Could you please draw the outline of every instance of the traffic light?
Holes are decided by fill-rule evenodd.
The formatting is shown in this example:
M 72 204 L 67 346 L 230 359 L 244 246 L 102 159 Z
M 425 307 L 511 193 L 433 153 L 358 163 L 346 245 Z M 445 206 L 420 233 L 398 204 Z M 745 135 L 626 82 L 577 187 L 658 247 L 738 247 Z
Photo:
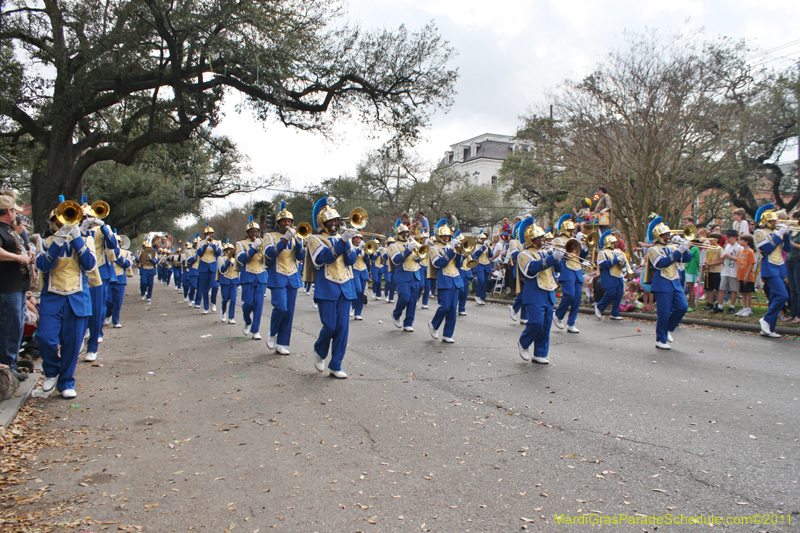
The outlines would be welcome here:
M 266 228 L 268 232 L 271 232 L 276 230 L 276 215 L 274 214 L 268 214 L 266 218 Z

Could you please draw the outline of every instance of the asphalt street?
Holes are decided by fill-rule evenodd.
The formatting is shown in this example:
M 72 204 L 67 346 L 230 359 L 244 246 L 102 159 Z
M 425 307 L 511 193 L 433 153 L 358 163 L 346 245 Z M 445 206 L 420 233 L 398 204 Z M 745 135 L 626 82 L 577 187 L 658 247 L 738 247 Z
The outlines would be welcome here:
M 56 417 L 52 427 L 68 429 L 68 447 L 42 449 L 30 488 L 46 490 L 49 503 L 72 498 L 74 517 L 89 516 L 110 528 L 139 525 L 143 531 L 323 531 L 575 531 L 589 526 L 566 525 L 570 516 L 593 522 L 622 518 L 624 525 L 604 528 L 613 531 L 698 531 L 688 517 L 720 517 L 728 531 L 795 531 L 800 520 L 800 450 L 797 427 L 800 421 L 800 343 L 793 338 L 767 339 L 754 334 L 694 327 L 677 329 L 672 352 L 655 350 L 654 322 L 611 322 L 580 314 L 577 335 L 552 328 L 549 366 L 524 363 L 515 347 L 523 326 L 511 321 L 506 306 L 468 304 L 468 317 L 458 317 L 454 345 L 431 340 L 426 325 L 436 308 L 418 309 L 414 333 L 405 333 L 392 326 L 389 303 L 369 301 L 362 322 L 351 322 L 348 350 L 343 366 L 350 379 L 337 380 L 314 370 L 311 352 L 321 322 L 309 296 L 299 294 L 289 356 L 278 356 L 266 348 L 270 308 L 267 298 L 260 342 L 243 337 L 240 307 L 233 326 L 188 307 L 178 293 L 157 283 L 151 307 L 138 298 L 138 277 L 129 286 L 120 329 L 107 328 L 96 365 L 81 363 L 76 373 L 78 398 L 38 400 Z M 646 524 L 647 517 L 684 524 Z

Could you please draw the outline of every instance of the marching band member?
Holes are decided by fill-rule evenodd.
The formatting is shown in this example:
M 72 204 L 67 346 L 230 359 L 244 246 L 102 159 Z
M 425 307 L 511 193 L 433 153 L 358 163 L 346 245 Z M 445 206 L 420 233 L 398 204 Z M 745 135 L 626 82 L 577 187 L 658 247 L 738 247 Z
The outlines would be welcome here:
M 211 290 L 211 311 L 216 312 L 216 297 L 219 285 L 216 280 L 216 275 L 218 267 L 218 263 L 217 259 L 222 253 L 222 249 L 219 242 L 214 240 L 214 232 L 213 228 L 209 226 L 207 221 L 204 231 L 204 238 L 197 250 L 196 254 L 199 259 L 197 285 L 197 293 L 195 297 L 195 307 L 200 307 L 200 303 L 202 298 L 203 310 L 203 314 L 209 314 L 209 293 Z
M 91 206 L 86 202 L 86 196 L 83 196 L 83 218 L 80 228 L 83 238 L 90 237 L 95 247 L 96 268 L 89 273 L 90 294 L 92 302 L 92 315 L 89 322 L 89 336 L 86 350 L 85 361 L 92 362 L 96 360 L 100 340 L 105 319 L 108 283 L 116 278 L 115 269 L 109 260 L 108 251 L 114 256 L 118 248 L 116 237 L 103 221 L 97 217 Z
M 759 227 L 753 234 L 755 244 L 761 256 L 760 273 L 765 285 L 769 290 L 769 305 L 766 314 L 759 321 L 761 328 L 761 335 L 776 338 L 781 337 L 775 331 L 779 313 L 789 297 L 783 281 L 787 274 L 787 268 L 784 262 L 783 251 L 790 252 L 792 248 L 788 226 L 782 225 L 776 229 L 777 217 L 774 211 L 774 204 L 764 204 L 756 213 L 755 220 Z
M 431 280 L 428 276 L 428 272 L 431 265 L 431 259 L 430 255 L 426 255 L 420 262 L 422 274 L 422 291 L 421 295 L 422 299 L 421 306 L 422 309 L 428 309 L 429 299 L 431 287 Z M 430 247 L 433 243 L 429 237 L 428 233 L 423 230 L 420 234 L 420 242 Z
M 221 298 L 221 320 L 231 324 L 235 324 L 235 311 L 240 272 L 239 271 L 239 264 L 235 256 L 235 246 L 226 239 L 226 243 L 223 246 L 223 255 L 220 261 L 218 269 L 220 274 L 219 279 Z
M 554 323 L 558 329 L 564 329 L 563 318 L 569 313 L 567 324 L 567 331 L 571 333 L 580 333 L 575 325 L 580 305 L 584 279 L 581 262 L 574 258 L 567 258 L 566 261 L 561 262 L 557 268 L 559 275 L 558 280 L 562 289 L 562 297 L 553 317 Z M 557 229 L 561 236 L 554 239 L 554 243 L 563 247 L 566 246 L 567 241 L 574 237 L 577 229 L 571 219 L 571 214 L 564 214 L 557 223 Z M 588 254 L 588 248 L 581 242 L 579 256 L 584 259 Z
M 189 297 L 188 306 L 192 308 L 197 307 L 196 300 L 199 299 L 198 287 L 200 259 L 198 254 L 198 250 L 200 245 L 200 237 L 199 232 L 194 235 L 192 248 L 190 250 L 190 254 L 186 261 L 189 271 L 189 288 L 188 295 Z
M 557 284 L 554 273 L 554 266 L 561 261 L 564 252 L 556 248 L 551 255 L 542 248 L 545 231 L 534 223 L 533 217 L 527 217 L 519 226 L 519 234 L 524 238 L 526 249 L 517 256 L 520 278 L 526 278 L 524 285 L 518 284 L 518 289 L 523 295 L 523 305 L 526 309 L 528 320 L 518 342 L 519 354 L 524 361 L 531 361 L 540 364 L 548 364 L 549 338 Z M 531 358 L 530 345 L 535 346 Z
M 382 280 L 385 264 L 384 258 L 385 254 L 385 243 L 381 241 L 381 245 L 371 258 L 371 271 L 373 283 L 372 288 L 372 296 L 373 300 L 377 300 L 381 299 Z
M 340 379 L 347 378 L 347 374 L 342 370 L 342 362 L 346 351 L 349 329 L 349 310 L 356 296 L 351 265 L 356 261 L 349 242 L 357 233 L 353 230 L 345 230 L 339 237 L 338 230 L 340 217 L 337 211 L 329 206 L 327 197 L 323 197 L 315 203 L 312 213 L 312 222 L 315 230 L 320 232 L 310 236 L 307 240 L 304 279 L 310 279 L 316 276 L 314 298 L 317 305 L 322 326 L 317 340 L 314 345 L 314 365 L 317 371 L 323 372 L 329 351 L 331 356 L 328 366 L 331 375 Z
M 57 231 L 46 239 L 36 258 L 36 266 L 41 271 L 43 284 L 38 327 L 36 334 L 42 359 L 44 378 L 42 390 L 47 393 L 57 387 L 63 398 L 76 398 L 74 374 L 85 331 L 92 313 L 92 304 L 87 273 L 95 269 L 97 265 L 93 239 L 89 235 L 84 239 L 77 225 L 64 225 L 51 214 L 51 227 Z
M 474 277 L 472 270 L 469 266 L 469 261 L 463 261 L 459 268 L 462 281 L 462 286 L 459 290 L 458 299 L 458 316 L 467 316 L 466 307 L 466 303 L 469 290 L 470 282 Z M 453 239 L 457 239 L 461 233 L 458 229 L 453 236 Z
M 611 320 L 623 320 L 619 315 L 621 299 L 623 294 L 624 284 L 622 265 L 625 261 L 623 252 L 615 249 L 617 238 L 609 231 L 602 233 L 598 247 L 604 248 L 598 252 L 597 262 L 601 277 L 601 286 L 604 291 L 603 297 L 594 307 L 595 316 L 602 321 L 602 312 L 612 303 Z
M 190 301 L 190 277 L 191 265 L 186 262 L 192 256 L 192 245 L 190 241 L 186 241 L 181 250 L 180 258 L 181 270 L 181 282 L 184 298 L 184 302 L 187 303 Z M 191 301 L 193 305 L 193 294 L 191 294 Z
M 383 274 L 385 281 L 386 279 L 384 301 L 390 303 L 394 303 L 394 300 L 396 285 L 393 274 L 394 272 L 394 266 L 389 257 L 389 246 L 393 245 L 396 241 L 395 237 L 389 235 L 387 242 L 382 258 L 384 263 Z
M 288 355 L 297 291 L 303 284 L 299 264 L 303 259 L 305 251 L 302 243 L 293 227 L 293 215 L 285 207 L 285 202 L 281 202 L 280 210 L 276 216 L 277 231 L 265 234 L 264 253 L 269 262 L 268 283 L 271 293 L 272 312 L 267 347 L 282 355 Z
M 181 291 L 182 287 L 182 279 L 180 249 L 180 242 L 179 247 L 170 255 L 169 260 L 169 267 L 171 270 L 175 285 L 175 291 Z
M 431 274 L 437 281 L 439 306 L 433 318 L 428 324 L 430 334 L 433 339 L 439 339 L 439 328 L 444 324 L 442 342 L 453 343 L 453 336 L 456 324 L 459 292 L 463 283 L 459 268 L 463 260 L 463 255 L 456 253 L 452 238 L 452 233 L 444 217 L 436 224 L 434 232 L 439 241 L 430 247 L 429 252 L 431 267 Z
M 148 239 L 143 244 L 143 250 L 136 256 L 136 262 L 139 268 L 140 282 L 140 292 L 143 300 L 151 301 L 154 282 L 156 254 L 154 252 L 151 241 Z M 149 250 L 146 254 L 144 250 Z
M 108 287 L 109 297 L 108 295 L 107 317 L 114 328 L 121 328 L 120 317 L 120 313 L 124 298 L 127 285 L 127 278 L 132 276 L 132 254 L 128 251 L 129 241 L 127 245 L 121 243 L 114 256 L 113 263 L 113 267 L 115 271 L 115 279 L 110 282 Z
M 689 242 L 681 239 L 677 234 L 674 238 L 675 244 L 668 244 L 671 234 L 670 229 L 667 225 L 662 223 L 662 217 L 657 217 L 649 223 L 648 232 L 652 237 L 654 245 L 648 249 L 646 256 L 645 271 L 644 275 L 645 281 L 651 283 L 651 291 L 654 295 L 657 307 L 656 342 L 656 347 L 660 349 L 672 349 L 668 343 L 673 341 L 671 333 L 677 328 L 686 312 L 688 307 L 677 267 L 678 263 L 690 261 Z
M 487 288 L 487 281 L 491 275 L 490 253 L 490 249 L 487 245 L 488 235 L 485 231 L 481 231 L 477 239 L 478 243 L 475 250 L 472 255 L 472 258 L 478 261 L 478 265 L 473 269 L 476 280 L 475 302 L 479 305 L 485 305 L 485 301 Z
M 508 257 L 508 262 L 513 270 L 513 276 L 515 283 L 521 286 L 525 281 L 525 277 L 520 277 L 517 266 L 517 258 L 519 253 L 525 250 L 525 248 L 522 242 L 525 238 L 520 239 L 518 232 L 519 226 L 522 221 L 517 221 L 512 228 L 511 237 L 509 242 Z M 509 306 L 510 316 L 513 321 L 519 320 L 522 325 L 527 324 L 527 316 L 524 308 L 522 304 L 522 291 L 515 291 L 516 295 L 512 306 Z
M 257 341 L 262 339 L 259 331 L 265 296 L 265 292 L 268 280 L 268 274 L 265 262 L 266 258 L 263 252 L 263 240 L 259 238 L 260 227 L 251 215 L 246 229 L 247 239 L 237 242 L 236 249 L 236 259 L 242 267 L 239 281 L 242 292 L 242 310 L 244 323 L 243 334 Z
M 416 308 L 416 299 L 419 294 L 422 283 L 419 255 L 414 252 L 419 249 L 419 244 L 415 241 L 408 239 L 410 229 L 398 221 L 395 228 L 399 240 L 389 248 L 389 255 L 394 267 L 393 280 L 397 288 L 398 301 L 392 314 L 393 324 L 407 332 L 413 332 L 413 325 Z M 405 317 L 403 321 L 399 320 L 405 311 Z
M 356 296 L 350 311 L 350 316 L 357 320 L 362 320 L 362 315 L 364 304 L 364 296 L 369 280 L 369 268 L 364 248 L 365 245 L 362 234 L 356 234 L 352 240 L 352 248 L 357 256 L 353 265 L 354 284 L 356 291 Z

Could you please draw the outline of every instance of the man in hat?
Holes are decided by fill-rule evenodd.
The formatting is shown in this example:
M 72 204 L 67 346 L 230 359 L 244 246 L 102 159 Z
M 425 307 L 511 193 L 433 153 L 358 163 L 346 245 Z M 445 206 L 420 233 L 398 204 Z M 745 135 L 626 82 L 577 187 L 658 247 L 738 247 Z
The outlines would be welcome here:
M 622 267 L 625 262 L 624 253 L 616 249 L 617 238 L 608 230 L 601 235 L 598 246 L 603 248 L 598 252 L 597 263 L 600 273 L 601 286 L 604 292 L 603 297 L 594 307 L 595 315 L 599 320 L 603 320 L 602 315 L 606 308 L 611 304 L 611 320 L 623 320 L 620 314 L 620 305 L 624 287 L 624 276 Z
M 482 230 L 477 238 L 478 244 L 475 250 L 472 254 L 472 259 L 477 260 L 478 264 L 474 267 L 473 271 L 476 279 L 475 302 L 479 305 L 485 305 L 485 301 L 487 289 L 487 281 L 491 275 L 492 270 L 490 260 L 490 248 L 488 242 L 488 234 Z
M 352 267 L 356 292 L 356 297 L 353 302 L 350 312 L 350 316 L 356 320 L 361 321 L 364 304 L 365 291 L 369 281 L 369 259 L 364 250 L 365 245 L 362 234 L 358 233 L 352 238 L 351 245 L 356 257 L 355 261 Z
M 106 324 L 110 324 L 115 328 L 121 328 L 120 318 L 121 308 L 124 301 L 125 292 L 127 287 L 127 278 L 132 276 L 131 268 L 133 259 L 132 254 L 121 245 L 114 254 L 114 258 L 112 262 L 115 272 L 115 278 L 109 282 L 106 316 Z
M 444 322 L 442 342 L 454 343 L 453 337 L 457 319 L 458 293 L 463 284 L 459 268 L 463 261 L 463 255 L 456 253 L 454 244 L 452 242 L 452 232 L 443 220 L 436 225 L 435 234 L 440 242 L 430 247 L 429 256 L 431 260 L 431 276 L 437 280 L 439 306 L 433 318 L 428 324 L 430 336 L 434 339 L 439 339 L 439 330 Z
M 211 292 L 210 302 L 211 304 L 211 311 L 216 312 L 216 298 L 219 286 L 216 280 L 216 274 L 218 267 L 218 258 L 222 253 L 221 245 L 219 241 L 214 240 L 214 230 L 207 223 L 204 232 L 204 240 L 201 242 L 196 254 L 199 259 L 198 266 L 197 293 L 195 297 L 195 307 L 199 308 L 202 298 L 203 310 L 203 314 L 209 314 L 209 292 Z
M 766 314 L 759 320 L 762 336 L 777 338 L 781 336 L 775 332 L 778 316 L 788 299 L 788 294 L 784 282 L 786 275 L 786 268 L 783 255 L 784 251 L 789 252 L 792 248 L 790 238 L 789 228 L 784 225 L 777 227 L 777 217 L 775 213 L 773 204 L 767 204 L 759 209 L 756 215 L 756 221 L 760 227 L 754 231 L 754 241 L 761 255 L 760 272 L 765 285 L 765 290 L 769 288 L 769 305 Z
M 651 291 L 655 296 L 657 308 L 656 339 L 656 348 L 670 350 L 669 342 L 673 341 L 671 333 L 677 328 L 686 312 L 688 307 L 681 282 L 677 264 L 691 262 L 690 243 L 675 235 L 675 243 L 669 244 L 670 229 L 666 224 L 660 223 L 653 228 L 652 233 L 654 245 L 648 249 L 646 259 L 653 268 L 652 272 Z
M 240 272 L 239 269 L 239 264 L 235 256 L 235 245 L 226 241 L 223 247 L 223 256 L 219 263 L 219 281 L 221 297 L 221 320 L 226 323 L 235 324 L 235 311 Z
M 409 240 L 409 228 L 402 223 L 395 228 L 398 235 L 398 241 L 389 247 L 388 253 L 394 267 L 393 278 L 397 291 L 397 303 L 392 315 L 392 319 L 395 326 L 407 332 L 414 332 L 413 325 L 415 316 L 416 304 L 423 283 L 419 256 L 415 251 L 419 249 L 419 244 L 413 240 Z M 404 311 L 406 317 L 401 321 Z
M 260 237 L 260 227 L 251 217 L 246 229 L 247 238 L 236 243 L 236 257 L 241 269 L 239 278 L 242 295 L 242 309 L 244 325 L 242 330 L 244 335 L 256 340 L 261 340 L 262 338 L 259 332 L 268 278 L 262 239 Z
M 29 265 L 30 257 L 21 238 L 14 230 L 12 226 L 17 215 L 17 207 L 13 197 L 6 195 L 0 195 L 0 364 L 8 365 L 21 381 L 27 379 L 27 375 L 18 373 L 16 369 L 17 358 L 23 333 L 26 304 L 25 294 L 30 285 Z
M 322 327 L 317 340 L 314 344 L 314 368 L 323 373 L 327 359 L 330 352 L 329 372 L 332 376 L 341 379 L 347 378 L 347 374 L 342 369 L 342 363 L 346 350 L 349 331 L 349 312 L 356 295 L 353 279 L 352 266 L 355 261 L 351 240 L 357 233 L 353 230 L 346 230 L 338 234 L 340 217 L 337 211 L 329 206 L 326 197 L 317 201 L 312 212 L 313 227 L 320 232 L 312 235 L 307 239 L 306 269 L 313 269 L 316 274 L 314 299 L 317 304 Z
M 276 216 L 277 230 L 265 234 L 264 253 L 269 262 L 268 273 L 268 284 L 271 294 L 272 313 L 267 347 L 282 355 L 288 355 L 297 291 L 303 284 L 299 266 L 304 257 L 305 251 L 301 240 L 297 238 L 297 233 L 293 226 L 293 215 L 285 207 L 285 202 L 281 202 L 281 209 Z

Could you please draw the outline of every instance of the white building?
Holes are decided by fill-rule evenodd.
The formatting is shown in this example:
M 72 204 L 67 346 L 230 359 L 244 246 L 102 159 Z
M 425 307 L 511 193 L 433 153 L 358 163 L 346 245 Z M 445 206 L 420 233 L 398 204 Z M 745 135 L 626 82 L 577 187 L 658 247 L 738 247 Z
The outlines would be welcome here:
M 445 153 L 444 163 L 457 171 L 465 173 L 476 184 L 497 186 L 499 171 L 503 162 L 509 155 L 518 150 L 532 150 L 532 145 L 528 141 L 520 140 L 513 136 L 486 133 L 449 146 L 450 150 Z

